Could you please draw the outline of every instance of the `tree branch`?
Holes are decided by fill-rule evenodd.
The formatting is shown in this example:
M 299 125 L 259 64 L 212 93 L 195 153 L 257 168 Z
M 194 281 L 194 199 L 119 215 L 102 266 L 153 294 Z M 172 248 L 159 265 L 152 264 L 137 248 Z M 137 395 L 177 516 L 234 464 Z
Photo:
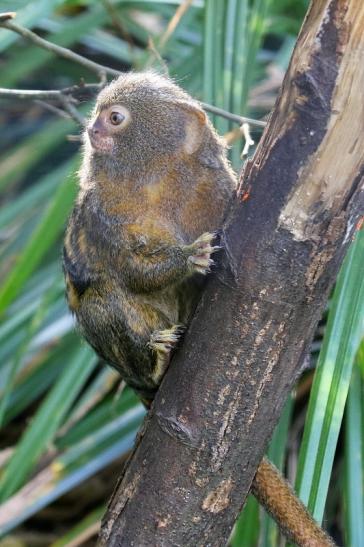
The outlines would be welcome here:
M 162 51 L 165 46 L 172 35 L 175 31 L 181 20 L 192 4 L 192 0 L 182 0 L 181 4 L 177 8 L 174 14 L 168 24 L 166 29 L 163 33 L 159 40 L 159 47 Z
M 73 86 L 57 90 L 42 90 L 14 89 L 0 88 L 0 98 L 32 99 L 49 100 L 60 100 L 65 96 L 72 96 L 76 98 L 85 94 L 85 90 L 93 96 L 97 94 L 101 90 L 104 85 L 103 83 L 96 84 L 84 84 L 77 86 Z M 247 123 L 262 128 L 266 126 L 267 122 L 233 114 L 220 108 L 204 103 L 200 103 L 204 110 L 218 115 L 241 125 Z
M 62 95 L 60 97 L 60 101 L 62 104 L 64 109 L 70 116 L 74 121 L 83 127 L 86 123 L 86 118 L 81 114 L 79 112 L 73 103 L 72 98 Z
M 247 123 L 258 127 L 263 128 L 267 125 L 267 122 L 260 120 L 255 119 L 234 114 L 222 109 L 211 105 L 207 103 L 201 103 L 202 107 L 207 111 L 220 116 L 224 118 L 239 124 Z
M 361 0 L 313 0 L 301 32 L 276 107 L 253 159 L 245 163 L 238 195 L 222 235 L 225 251 L 219 272 L 210 278 L 196 315 L 186 335 L 185 341 L 167 373 L 143 428 L 132 457 L 113 495 L 102 528 L 100 544 L 109 546 L 151 545 L 166 546 L 225 545 L 287 396 L 295 380 L 358 220 L 364 211 L 364 151 L 360 144 L 362 138 L 364 65 L 362 61 L 364 6 Z
M 42 38 L 33 32 L 9 20 L 2 20 L 0 15 L 0 26 L 17 33 L 38 46 L 70 61 L 75 62 L 84 67 L 96 73 L 101 77 L 105 74 L 108 74 L 112 76 L 119 76 L 121 72 L 90 60 L 74 52 L 67 48 L 57 45 Z
M 82 83 L 83 84 L 68 87 L 56 90 L 40 90 L 18 89 L 14 89 L 0 88 L 0 97 L 5 98 L 51 100 L 60 100 L 61 97 L 72 97 L 76 99 L 82 97 L 86 94 L 92 97 L 98 93 L 104 86 L 104 83 L 86 84 Z
M 82 90 L 86 90 L 95 96 L 106 83 L 105 75 L 120 76 L 122 72 L 94 62 L 80 55 L 75 53 L 70 49 L 59 46 L 40 37 L 33 32 L 10 21 L 16 16 L 15 12 L 0 13 L 0 27 L 2 27 L 15 32 L 42 48 L 52 52 L 59 56 L 77 63 L 97 73 L 102 79 L 101 83 L 97 84 L 83 84 L 79 86 L 73 86 L 58 90 L 21 90 L 0 88 L 0 97 L 9 98 L 30 99 L 32 98 L 44 100 L 51 99 L 58 99 L 63 101 L 63 95 L 70 95 L 76 98 Z M 260 127 L 264 127 L 266 122 L 236 115 L 203 102 L 202 105 L 205 110 L 223 117 L 239 124 L 247 123 Z M 184 11 L 189 8 L 189 2 L 186 2 L 177 9 L 178 17 L 182 16 Z M 77 122 L 77 113 L 73 117 Z
M 61 116 L 71 117 L 78 125 L 84 126 L 86 122 L 86 118 L 79 112 L 75 106 L 78 102 L 78 98 L 91 94 L 92 96 L 99 92 L 105 84 L 102 82 L 98 84 L 81 84 L 57 90 L 38 90 L 12 89 L 0 88 L 0 97 L 15 99 L 34 99 L 40 105 Z M 50 104 L 44 101 L 57 101 L 64 108 L 62 109 Z

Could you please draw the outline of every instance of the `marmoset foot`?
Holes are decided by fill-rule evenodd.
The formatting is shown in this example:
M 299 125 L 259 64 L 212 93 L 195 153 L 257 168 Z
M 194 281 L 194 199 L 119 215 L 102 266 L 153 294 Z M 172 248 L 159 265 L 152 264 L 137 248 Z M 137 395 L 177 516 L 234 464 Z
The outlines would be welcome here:
M 176 346 L 181 336 L 185 329 L 184 325 L 176 325 L 168 329 L 152 332 L 148 345 L 156 355 L 156 360 L 152 376 L 153 380 L 158 384 L 159 384 L 167 369 L 170 361 L 172 351 Z

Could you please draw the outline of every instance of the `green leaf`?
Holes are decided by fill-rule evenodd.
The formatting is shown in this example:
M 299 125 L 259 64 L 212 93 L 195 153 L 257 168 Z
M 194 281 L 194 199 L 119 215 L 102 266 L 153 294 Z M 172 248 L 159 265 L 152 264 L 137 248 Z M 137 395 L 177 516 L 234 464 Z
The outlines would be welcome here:
M 108 15 L 100 2 L 97 2 L 95 6 L 84 12 L 82 11 L 80 15 L 63 19 L 56 17 L 56 23 L 57 31 L 46 36 L 47 40 L 55 43 L 64 47 L 72 47 L 72 44 L 79 41 L 82 35 L 89 32 L 94 28 L 105 23 L 108 19 Z M 29 73 L 33 73 L 43 65 L 50 62 L 57 62 L 58 60 L 53 53 L 26 42 L 26 46 L 21 55 L 15 50 L 9 56 L 9 60 L 6 67 L 2 70 L 2 86 L 7 87 L 14 87 L 16 82 L 22 79 Z M 76 65 L 80 74 L 88 75 L 89 71 Z M 72 61 L 68 61 L 69 66 L 75 65 Z M 1 28 L 0 32 L 5 32 Z
M 76 195 L 76 188 L 74 172 L 58 188 L 54 198 L 45 212 L 41 220 L 25 246 L 17 260 L 15 265 L 8 275 L 0 291 L 0 314 L 4 312 L 9 305 L 19 293 L 24 284 L 41 260 L 45 254 L 52 246 L 64 228 L 68 215 L 70 211 Z M 72 172 L 76 167 L 76 162 L 72 162 Z
M 52 12 L 57 5 L 61 4 L 63 0 L 38 0 L 38 1 L 29 2 L 24 8 L 17 10 L 15 22 L 20 25 L 30 28 L 37 24 L 40 18 L 45 16 Z M 0 52 L 4 50 L 16 41 L 20 39 L 18 35 L 10 31 L 1 28 L 0 39 Z M 0 11 L 8 11 L 7 9 L 3 9 L 0 5 Z
M 97 363 L 97 359 L 89 347 L 81 347 L 70 359 L 63 373 L 49 393 L 37 412 L 29 427 L 27 428 L 1 478 L 0 485 L 0 499 L 3 501 L 10 497 L 24 482 L 44 451 L 52 440 L 59 426 Z
M 11 365 L 8 370 L 7 378 L 0 403 L 0 426 L 2 425 L 5 413 L 6 412 L 10 395 L 16 374 L 21 364 L 23 358 L 31 342 L 34 335 L 37 331 L 47 312 L 49 304 L 53 297 L 55 292 L 55 288 L 54 285 L 45 293 L 41 303 L 29 324 L 26 335 L 22 342 L 18 347 L 13 358 Z
M 297 480 L 297 489 L 300 497 L 318 522 L 322 521 L 334 456 L 348 392 L 354 359 L 363 335 L 364 323 L 364 281 L 363 270 L 364 248 L 364 230 L 358 232 L 341 269 L 330 308 L 326 330 L 311 393 L 307 416 L 299 458 Z
M 61 343 L 52 351 L 44 352 L 45 354 L 39 365 L 27 371 L 21 371 L 21 377 L 17 381 L 10 395 L 8 407 L 4 419 L 4 423 L 6 423 L 24 411 L 48 389 L 56 382 L 68 358 L 73 353 L 77 341 L 77 346 L 79 346 L 79 339 L 75 340 L 76 336 L 74 335 L 63 338 Z
M 34 135 L 24 140 L 18 145 L 13 147 L 13 149 L 0 157 L 2 167 L 0 175 L 0 190 L 5 190 L 27 172 L 40 160 L 62 143 L 65 142 L 65 137 L 68 132 L 75 131 L 75 123 L 70 120 L 60 119 L 54 120 L 52 119 L 43 126 L 36 134 L 36 147 L 35 144 L 35 139 Z M 79 110 L 84 113 L 84 107 Z
M 85 537 L 88 534 L 93 535 L 97 532 L 101 522 L 101 519 L 104 514 L 107 506 L 103 505 L 99 507 L 91 512 L 76 525 L 63 536 L 55 542 L 50 545 L 50 547 L 65 547 L 69 546 L 73 542 L 77 542 L 78 546 L 84 543 Z
M 214 104 L 215 98 L 214 57 L 215 47 L 215 42 L 214 35 L 216 24 L 215 25 L 216 13 L 216 0 L 206 0 L 205 6 L 204 45 L 204 101 Z
M 235 525 L 235 526 L 231 541 L 231 547 L 250 547 L 258 544 L 259 532 L 259 505 L 257 501 L 253 496 L 249 495 L 244 508 L 240 516 Z
M 349 391 L 345 418 L 345 456 L 344 460 L 345 466 L 345 497 L 344 512 L 346 527 L 346 544 L 352 546 L 360 546 L 364 545 L 364 440 L 364 385 L 359 366 L 359 360 L 357 356 Z

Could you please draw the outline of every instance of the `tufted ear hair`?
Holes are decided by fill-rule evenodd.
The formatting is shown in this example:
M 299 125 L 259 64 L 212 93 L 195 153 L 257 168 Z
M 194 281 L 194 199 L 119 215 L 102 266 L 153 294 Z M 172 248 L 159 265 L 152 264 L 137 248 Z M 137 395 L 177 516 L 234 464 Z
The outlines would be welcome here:
M 177 105 L 186 112 L 185 137 L 183 147 L 186 153 L 190 155 L 196 152 L 200 147 L 203 141 L 207 120 L 207 116 L 197 102 L 196 103 L 182 100 L 177 101 Z

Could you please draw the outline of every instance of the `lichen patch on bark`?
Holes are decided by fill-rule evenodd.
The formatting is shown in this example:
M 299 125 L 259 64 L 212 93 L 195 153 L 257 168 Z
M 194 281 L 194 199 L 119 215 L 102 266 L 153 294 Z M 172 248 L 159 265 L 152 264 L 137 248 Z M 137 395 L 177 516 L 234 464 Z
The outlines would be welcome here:
M 230 502 L 230 493 L 233 487 L 233 483 L 230 477 L 229 479 L 224 480 L 218 485 L 216 489 L 212 491 L 207 495 L 203 501 L 202 505 L 202 509 L 215 514 L 219 513 L 228 507 Z
M 170 514 L 168 514 L 166 515 L 158 518 L 156 522 L 156 527 L 160 529 L 161 528 L 165 528 L 172 522 L 172 518 Z

